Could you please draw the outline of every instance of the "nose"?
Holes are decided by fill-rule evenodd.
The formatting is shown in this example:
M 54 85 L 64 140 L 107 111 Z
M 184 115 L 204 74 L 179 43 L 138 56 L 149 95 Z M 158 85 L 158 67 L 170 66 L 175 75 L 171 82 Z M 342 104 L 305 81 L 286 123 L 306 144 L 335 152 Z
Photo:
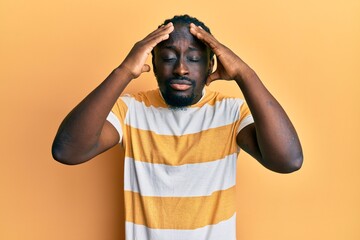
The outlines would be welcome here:
M 175 66 L 174 65 L 174 69 L 173 71 L 174 75 L 181 76 L 187 75 L 189 72 L 188 67 L 184 61 L 184 60 L 180 58 L 177 62 Z

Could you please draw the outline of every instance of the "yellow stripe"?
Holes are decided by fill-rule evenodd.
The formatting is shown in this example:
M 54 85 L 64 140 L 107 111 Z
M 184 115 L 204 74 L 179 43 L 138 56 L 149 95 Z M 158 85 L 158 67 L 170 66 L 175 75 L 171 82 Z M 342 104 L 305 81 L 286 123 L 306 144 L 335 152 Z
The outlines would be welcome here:
M 191 106 L 194 107 L 201 107 L 205 105 L 206 104 L 212 106 L 213 106 L 218 102 L 228 99 L 236 99 L 236 97 L 226 96 L 218 92 L 215 92 L 211 90 L 208 88 L 206 88 L 206 93 L 204 97 L 197 103 Z
M 231 154 L 238 152 L 238 148 L 235 140 L 236 138 L 236 130 L 239 125 L 239 121 L 234 122 L 234 123 L 224 126 L 203 131 L 198 133 L 179 136 L 159 135 L 151 131 L 137 129 L 126 125 L 126 134 L 124 136 L 124 140 L 127 147 L 126 150 L 125 155 L 139 161 L 169 165 L 174 166 L 186 164 L 208 162 L 221 159 Z
M 145 107 L 150 107 L 150 106 L 158 108 L 159 107 L 166 108 L 168 107 L 164 100 L 163 99 L 159 91 L 159 89 L 155 89 L 147 92 L 141 92 L 137 94 L 131 94 L 130 96 L 134 98 L 135 100 L 144 103 Z M 206 89 L 206 93 L 204 97 L 197 103 L 188 107 L 192 108 L 195 107 L 201 107 L 207 104 L 211 106 L 213 106 L 218 102 L 227 99 L 233 99 L 236 97 L 225 96 L 218 92 L 215 92 L 207 88 Z
M 135 100 L 140 102 L 144 103 L 145 106 L 148 107 L 152 106 L 157 108 L 159 107 L 166 108 L 168 107 L 165 102 L 162 98 L 158 89 L 157 89 L 146 92 L 140 92 L 137 94 L 131 95 Z
M 240 114 L 240 122 L 249 115 L 251 115 L 250 109 L 248 107 L 247 103 L 245 102 L 241 105 Z
M 111 111 L 115 114 L 120 122 L 121 124 L 123 130 L 124 128 L 124 121 L 126 114 L 128 110 L 128 109 L 127 105 L 123 102 L 121 98 L 119 98 L 113 107 Z
M 194 229 L 218 223 L 231 217 L 236 212 L 235 195 L 235 186 L 226 190 L 215 192 L 211 196 L 195 197 L 152 197 L 142 196 L 138 193 L 129 191 L 125 191 L 126 216 L 126 221 L 132 222 L 136 224 L 144 225 L 151 228 L 160 229 Z

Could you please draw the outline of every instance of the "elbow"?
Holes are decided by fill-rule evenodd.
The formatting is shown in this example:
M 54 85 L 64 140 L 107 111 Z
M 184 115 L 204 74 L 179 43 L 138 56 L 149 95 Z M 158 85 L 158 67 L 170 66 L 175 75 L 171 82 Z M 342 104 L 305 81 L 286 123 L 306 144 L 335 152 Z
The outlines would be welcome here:
M 295 172 L 301 169 L 303 162 L 303 154 L 301 153 L 296 156 L 297 157 L 288 158 L 282 165 L 281 169 L 280 169 L 276 172 L 282 173 L 286 173 L 284 174 L 291 173 Z
M 69 159 L 61 148 L 62 147 L 56 146 L 54 143 L 51 150 L 51 151 L 53 159 L 63 164 L 70 165 L 74 165 L 74 163 Z
M 303 157 L 302 153 L 301 153 L 296 156 L 288 157 L 277 157 L 274 159 L 269 159 L 265 160 L 264 158 L 262 162 L 261 162 L 264 166 L 270 170 L 278 173 L 287 174 L 295 172 L 302 168 L 303 161 Z
M 73 154 L 69 153 L 64 146 L 60 143 L 54 140 L 51 151 L 53 159 L 56 160 L 56 161 L 66 165 L 74 165 L 82 163 L 83 161 L 78 160 L 73 157 Z
M 291 161 L 288 165 L 285 173 L 290 173 L 300 170 L 302 166 L 303 162 L 303 157 L 302 155 L 296 158 L 291 160 Z

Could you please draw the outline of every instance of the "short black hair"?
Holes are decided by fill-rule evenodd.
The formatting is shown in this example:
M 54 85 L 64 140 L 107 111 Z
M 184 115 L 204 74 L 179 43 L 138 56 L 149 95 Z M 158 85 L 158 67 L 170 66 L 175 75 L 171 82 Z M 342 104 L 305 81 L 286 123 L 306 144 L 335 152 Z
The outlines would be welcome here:
M 211 34 L 211 32 L 209 28 L 201 21 L 194 17 L 189 16 L 188 14 L 183 14 L 185 15 L 176 15 L 172 18 L 171 19 L 167 19 L 160 25 L 157 27 L 159 28 L 163 25 L 165 25 L 171 22 L 175 25 L 176 24 L 185 24 L 190 25 L 188 24 L 193 23 L 197 26 L 199 26 L 202 28 L 207 32 Z M 155 73 L 155 67 L 154 52 L 154 48 L 151 52 L 152 56 L 152 63 L 154 71 Z M 213 51 L 210 48 L 210 59 L 212 59 L 214 55 Z

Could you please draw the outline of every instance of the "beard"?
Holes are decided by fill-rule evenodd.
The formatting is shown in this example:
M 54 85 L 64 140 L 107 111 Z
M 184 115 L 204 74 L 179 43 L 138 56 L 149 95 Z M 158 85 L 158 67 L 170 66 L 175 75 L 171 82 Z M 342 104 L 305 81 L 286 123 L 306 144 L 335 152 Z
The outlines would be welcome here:
M 193 80 L 186 78 L 177 78 L 177 80 L 186 80 L 191 82 L 191 91 L 189 94 L 185 95 L 180 94 L 176 94 L 175 90 L 174 90 L 170 87 L 170 83 L 172 79 L 167 81 L 166 82 L 165 89 L 161 90 L 162 95 L 164 99 L 167 104 L 174 108 L 182 108 L 193 104 L 194 100 L 197 96 L 195 93 L 196 82 Z
M 188 106 L 192 104 L 196 96 L 195 95 L 194 91 L 192 90 L 191 94 L 186 96 L 181 96 L 169 93 L 168 92 L 162 93 L 163 97 L 167 104 L 171 106 L 171 107 L 180 108 Z

